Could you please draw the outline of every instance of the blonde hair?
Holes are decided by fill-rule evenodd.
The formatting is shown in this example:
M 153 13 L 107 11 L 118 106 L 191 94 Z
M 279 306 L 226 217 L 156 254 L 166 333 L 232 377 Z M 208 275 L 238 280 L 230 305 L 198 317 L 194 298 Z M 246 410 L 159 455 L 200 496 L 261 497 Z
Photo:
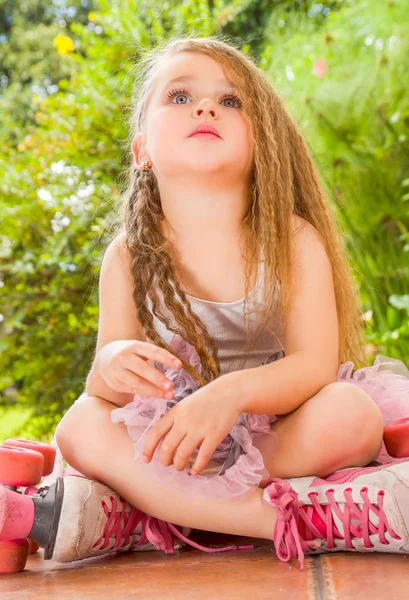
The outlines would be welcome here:
M 217 61 L 234 82 L 241 100 L 243 113 L 248 120 L 253 142 L 254 161 L 251 176 L 251 198 L 242 225 L 241 243 L 246 265 L 244 275 L 246 298 L 249 292 L 252 264 L 260 262 L 262 252 L 264 263 L 264 292 L 262 309 L 249 311 L 245 303 L 246 358 L 265 328 L 273 335 L 269 322 L 277 307 L 277 295 L 282 327 L 286 328 L 290 307 L 292 221 L 294 213 L 309 222 L 320 234 L 332 266 L 339 328 L 339 362 L 353 361 L 359 366 L 366 364 L 361 359 L 365 341 L 363 313 L 359 295 L 343 241 L 303 137 L 261 69 L 237 48 L 223 40 L 220 34 L 205 38 L 179 37 L 145 51 L 135 68 L 135 80 L 129 122 L 128 149 L 137 132 L 143 131 L 151 92 L 151 85 L 158 65 L 181 52 L 201 53 Z M 198 315 L 191 310 L 190 302 L 181 286 L 176 273 L 178 269 L 172 245 L 162 234 L 158 225 L 164 217 L 156 178 L 153 171 L 137 171 L 131 155 L 128 186 L 120 196 L 119 225 L 113 235 L 124 232 L 134 281 L 133 296 L 137 317 L 146 336 L 155 344 L 176 354 L 155 330 L 147 298 L 151 298 L 153 314 L 171 331 L 178 334 L 197 349 L 202 368 L 201 375 L 180 357 L 184 368 L 203 385 L 220 376 L 220 367 L 217 345 Z M 248 336 L 247 317 L 254 312 L 261 313 L 261 322 L 252 341 Z M 162 311 L 155 283 L 162 294 L 165 306 L 174 318 L 175 323 Z

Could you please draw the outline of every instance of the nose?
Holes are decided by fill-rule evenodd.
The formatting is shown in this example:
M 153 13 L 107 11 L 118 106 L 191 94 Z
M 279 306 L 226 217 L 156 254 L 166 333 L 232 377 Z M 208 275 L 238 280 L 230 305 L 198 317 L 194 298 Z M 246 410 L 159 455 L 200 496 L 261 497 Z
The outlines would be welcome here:
M 208 98 L 204 98 L 199 102 L 195 108 L 195 115 L 199 116 L 203 114 L 204 112 L 208 112 L 214 117 L 215 117 L 217 113 L 216 114 L 215 104 L 212 100 Z

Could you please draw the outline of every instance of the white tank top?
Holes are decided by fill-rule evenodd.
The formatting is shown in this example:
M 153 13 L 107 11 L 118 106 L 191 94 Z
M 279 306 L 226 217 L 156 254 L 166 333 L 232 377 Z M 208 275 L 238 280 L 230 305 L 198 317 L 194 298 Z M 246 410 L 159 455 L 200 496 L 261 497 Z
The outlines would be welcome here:
M 195 298 L 186 293 L 190 301 L 192 309 L 206 325 L 210 335 L 214 338 L 217 344 L 220 363 L 221 375 L 233 371 L 255 367 L 265 364 L 285 355 L 283 345 L 283 334 L 280 317 L 278 313 L 278 302 L 275 303 L 276 308 L 270 320 L 269 326 L 275 333 L 278 339 L 264 329 L 257 341 L 248 359 L 244 361 L 246 346 L 246 334 L 244 326 L 244 298 L 233 302 L 217 302 Z M 264 278 L 264 264 L 261 262 L 256 286 L 248 295 L 247 310 L 255 308 L 261 308 Z M 164 341 L 169 344 L 174 334 L 168 330 L 164 324 L 153 315 L 153 326 Z M 251 341 L 261 321 L 259 314 L 252 314 L 247 317 L 250 336 Z M 163 297 L 159 290 L 159 296 L 162 301 L 161 306 L 167 316 L 171 314 L 163 303 Z M 148 305 L 150 312 L 152 307 L 150 298 L 148 298 Z M 276 290 L 276 298 L 280 290 L 279 283 Z

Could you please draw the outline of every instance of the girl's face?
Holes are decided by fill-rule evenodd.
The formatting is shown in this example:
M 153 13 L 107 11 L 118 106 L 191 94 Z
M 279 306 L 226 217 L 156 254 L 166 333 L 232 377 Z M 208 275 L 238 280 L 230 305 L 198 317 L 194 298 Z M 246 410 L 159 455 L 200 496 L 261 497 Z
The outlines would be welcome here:
M 227 177 L 236 176 L 242 178 L 250 177 L 252 165 L 252 142 L 248 124 L 241 107 L 241 101 L 234 95 L 237 93 L 219 63 L 204 54 L 185 52 L 168 59 L 155 76 L 147 112 L 145 147 L 157 178 L 181 176 L 191 173 L 195 175 L 217 173 L 219 177 L 225 173 Z M 213 135 L 191 135 L 193 130 L 204 123 L 212 125 L 217 131 L 220 137 Z M 134 141 L 132 147 L 138 164 L 137 146 Z

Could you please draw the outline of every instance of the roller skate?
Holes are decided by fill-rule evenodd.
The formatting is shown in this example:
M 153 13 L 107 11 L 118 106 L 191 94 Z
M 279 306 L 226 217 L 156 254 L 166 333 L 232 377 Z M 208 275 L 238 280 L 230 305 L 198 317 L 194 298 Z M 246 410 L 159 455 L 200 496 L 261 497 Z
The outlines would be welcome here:
M 34 486 L 43 478 L 50 474 L 53 470 L 56 452 L 54 448 L 47 444 L 14 438 L 6 440 L 0 448 L 0 484 L 4 484 L 0 491 L 0 499 L 5 493 L 6 489 L 14 493 L 18 491 L 20 495 L 31 496 L 39 492 L 39 488 Z M 6 531 L 6 537 L 0 543 L 0 573 L 10 573 L 23 570 L 28 556 L 36 552 L 39 548 L 37 542 L 31 538 L 24 537 L 16 539 L 8 539 Z M 5 519 L 5 506 L 0 501 L 0 522 Z
M 72 561 L 117 551 L 140 550 L 162 550 L 168 553 L 185 546 L 185 542 L 173 534 L 171 528 L 178 532 L 175 526 L 149 516 L 126 502 L 115 492 L 100 482 L 79 476 L 60 477 L 50 486 L 34 486 L 53 471 L 56 450 L 47 444 L 10 439 L 0 446 L 0 513 L 0 573 L 14 573 L 24 570 L 29 553 L 37 551 L 39 547 L 44 548 L 44 559 L 51 559 L 61 562 Z M 180 527 L 187 536 L 191 533 L 191 528 Z

